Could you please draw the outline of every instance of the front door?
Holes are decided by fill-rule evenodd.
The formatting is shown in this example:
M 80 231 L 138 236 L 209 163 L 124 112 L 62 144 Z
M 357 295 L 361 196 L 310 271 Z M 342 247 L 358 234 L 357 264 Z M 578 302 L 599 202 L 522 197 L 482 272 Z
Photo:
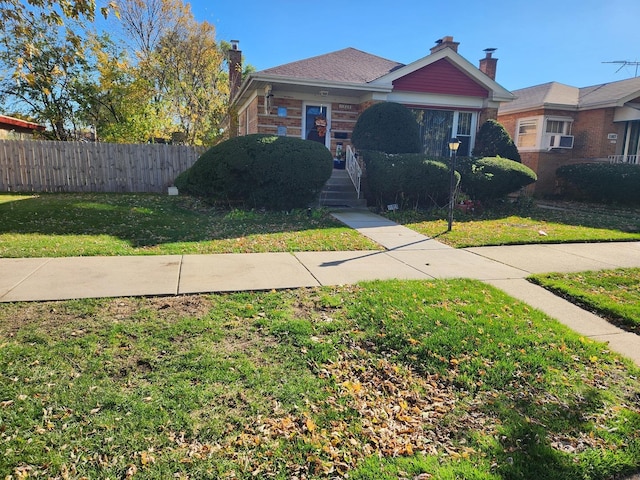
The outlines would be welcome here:
M 305 134 L 304 138 L 310 140 L 316 141 L 326 146 L 327 146 L 327 138 L 328 124 L 327 107 L 322 105 L 306 105 L 305 110 L 305 123 L 304 130 Z

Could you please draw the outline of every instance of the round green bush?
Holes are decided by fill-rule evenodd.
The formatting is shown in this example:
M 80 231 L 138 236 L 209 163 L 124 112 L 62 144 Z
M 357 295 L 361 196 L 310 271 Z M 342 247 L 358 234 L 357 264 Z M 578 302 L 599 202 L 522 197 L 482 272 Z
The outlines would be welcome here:
M 385 102 L 372 105 L 361 113 L 354 127 L 352 135 L 352 142 L 356 149 L 383 152 L 392 154 L 397 153 L 420 153 L 422 148 L 418 123 L 410 110 L 400 104 L 391 102 Z
M 331 153 L 320 143 L 296 138 L 254 134 L 230 139 L 211 148 L 198 159 L 191 168 L 179 175 L 175 182 L 179 190 L 197 196 L 207 197 L 217 202 L 240 203 L 247 207 L 286 210 L 305 207 L 316 199 L 323 186 L 330 176 L 333 168 L 333 159 Z
M 449 190 L 449 168 L 444 163 L 426 159 L 423 154 L 387 154 L 380 152 L 364 152 L 364 156 L 367 167 L 367 179 L 369 193 L 375 203 L 382 206 L 392 203 L 397 203 L 403 206 L 425 206 L 438 205 L 446 202 Z
M 500 157 L 519 162 L 521 162 L 521 158 L 518 151 L 517 147 L 503 125 L 495 120 L 491 119 L 485 122 L 481 127 L 476 138 L 473 155 L 477 157 Z
M 456 168 L 461 173 L 461 188 L 471 199 L 484 201 L 502 198 L 509 194 L 537 181 L 537 176 L 534 171 L 519 162 L 499 157 L 487 157 L 479 159 L 462 159 Z
M 640 166 L 631 164 L 588 163 L 580 164 L 566 165 L 559 167 L 556 172 L 557 177 L 563 180 L 567 187 L 564 192 L 566 197 L 581 200 L 611 203 L 640 204 Z

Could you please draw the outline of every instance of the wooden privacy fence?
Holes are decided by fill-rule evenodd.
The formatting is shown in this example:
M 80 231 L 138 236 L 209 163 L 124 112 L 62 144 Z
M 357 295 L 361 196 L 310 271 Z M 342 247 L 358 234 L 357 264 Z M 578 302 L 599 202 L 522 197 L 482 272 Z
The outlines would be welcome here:
M 120 144 L 71 142 L 0 140 L 0 192 L 133 192 L 166 193 L 168 188 L 179 174 L 191 166 L 206 149 L 202 147 L 183 146 L 162 144 Z

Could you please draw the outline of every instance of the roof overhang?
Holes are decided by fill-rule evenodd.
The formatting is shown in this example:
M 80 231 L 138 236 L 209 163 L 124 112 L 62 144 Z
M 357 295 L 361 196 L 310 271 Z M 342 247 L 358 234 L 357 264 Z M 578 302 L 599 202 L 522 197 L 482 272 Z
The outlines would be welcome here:
M 45 127 L 36 123 L 27 121 L 20 119 L 4 115 L 0 115 L 0 125 L 23 129 L 26 130 L 37 130 L 41 131 L 45 130 Z
M 614 122 L 618 122 L 635 121 L 640 120 L 640 104 L 634 103 L 629 103 L 624 106 L 616 108 L 614 115 Z
M 632 105 L 639 105 L 630 101 L 635 100 L 640 96 L 640 92 L 635 92 L 620 98 L 611 99 L 593 103 L 589 103 L 585 105 L 581 105 L 578 110 L 590 110 L 604 108 L 618 108 L 627 106 L 633 108 L 637 108 Z
M 238 93 L 233 102 L 234 104 L 241 105 L 251 98 L 255 91 L 265 91 L 265 89 L 270 88 L 272 93 L 280 90 L 284 90 L 288 92 L 309 93 L 317 93 L 320 91 L 327 91 L 332 96 L 359 97 L 366 94 L 379 93 L 389 93 L 393 89 L 392 85 L 377 85 L 357 83 L 338 82 L 314 79 L 295 78 L 276 75 L 268 75 L 257 73 L 251 73 L 242 84 Z
M 498 115 L 508 115 L 536 111 L 536 112 L 550 110 L 557 110 L 569 112 L 576 112 L 582 109 L 577 104 L 573 104 L 549 102 L 545 102 L 533 104 L 529 104 L 518 107 L 516 101 L 516 104 L 509 103 L 500 105 Z

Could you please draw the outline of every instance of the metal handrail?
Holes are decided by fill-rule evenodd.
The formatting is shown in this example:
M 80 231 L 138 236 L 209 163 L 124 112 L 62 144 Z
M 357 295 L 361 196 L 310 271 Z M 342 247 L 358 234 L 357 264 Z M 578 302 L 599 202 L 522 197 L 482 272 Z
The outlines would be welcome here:
M 610 163 L 619 163 L 640 164 L 640 155 L 608 155 L 608 159 Z
M 347 145 L 346 152 L 346 163 L 345 168 L 356 190 L 357 195 L 357 199 L 360 199 L 361 182 L 362 174 L 362 170 L 357 160 L 357 156 L 353 150 L 350 145 Z

